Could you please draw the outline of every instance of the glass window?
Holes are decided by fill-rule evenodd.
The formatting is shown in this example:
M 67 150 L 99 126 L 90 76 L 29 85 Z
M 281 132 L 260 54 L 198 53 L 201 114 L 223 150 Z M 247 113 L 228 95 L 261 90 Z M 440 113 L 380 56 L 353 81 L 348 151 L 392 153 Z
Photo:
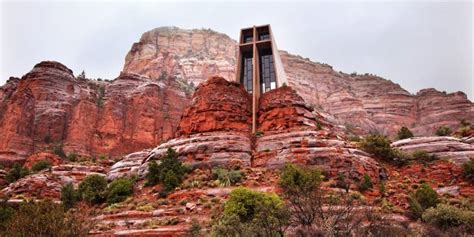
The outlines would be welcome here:
M 260 53 L 260 66 L 259 64 L 260 72 L 260 78 L 261 92 L 263 93 L 275 88 L 276 82 L 274 67 L 273 62 L 273 57 L 272 53 L 270 49 L 266 49 L 268 50 L 262 50 Z
M 259 39 L 260 41 L 265 40 L 269 40 L 270 38 L 270 36 L 268 32 L 263 32 L 259 34 Z
M 247 91 L 247 92 L 252 93 L 253 85 L 253 58 L 251 53 L 246 53 L 242 55 L 242 62 L 241 77 L 240 81 L 244 86 Z

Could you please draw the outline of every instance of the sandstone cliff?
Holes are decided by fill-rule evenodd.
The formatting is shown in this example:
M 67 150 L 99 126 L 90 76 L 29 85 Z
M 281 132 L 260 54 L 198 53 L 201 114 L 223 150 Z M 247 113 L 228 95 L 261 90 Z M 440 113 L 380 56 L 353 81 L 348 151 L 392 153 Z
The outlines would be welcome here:
M 441 125 L 447 125 L 456 129 L 463 118 L 474 122 L 474 106 L 462 92 L 446 94 L 433 89 L 423 90 L 414 95 L 409 93 L 399 85 L 377 76 L 369 74 L 360 75 L 337 72 L 330 65 L 318 63 L 281 51 L 281 56 L 288 78 L 289 83 L 303 98 L 306 102 L 336 118 L 337 123 L 345 125 L 354 132 L 376 130 L 393 136 L 401 126 L 406 126 L 414 130 L 416 135 L 432 135 L 435 129 Z M 164 72 L 168 75 L 174 75 L 197 85 L 210 76 L 219 75 L 231 80 L 235 79 L 236 49 L 236 42 L 225 35 L 208 30 L 185 30 L 173 27 L 161 27 L 144 33 L 139 42 L 135 43 L 125 59 L 124 72 L 131 72 L 157 78 Z
M 45 150 L 50 150 L 55 146 L 63 146 L 66 153 L 75 153 L 86 156 L 117 156 L 153 146 L 173 136 L 179 119 L 184 108 L 188 104 L 189 96 L 193 89 L 172 77 L 166 77 L 159 80 L 152 80 L 145 77 L 127 73 L 123 73 L 113 81 L 99 81 L 75 78 L 70 68 L 56 62 L 41 62 L 20 79 L 12 78 L 0 90 L 0 159 L 3 164 L 10 164 L 14 161 L 22 161 L 30 154 Z

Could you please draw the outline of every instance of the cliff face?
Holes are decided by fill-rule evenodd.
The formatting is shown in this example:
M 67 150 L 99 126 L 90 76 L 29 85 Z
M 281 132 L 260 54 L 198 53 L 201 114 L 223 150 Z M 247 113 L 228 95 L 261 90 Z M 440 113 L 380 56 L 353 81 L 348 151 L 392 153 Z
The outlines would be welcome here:
M 75 78 L 69 68 L 57 62 L 41 62 L 22 78 L 11 78 L 0 89 L 0 160 L 4 163 L 23 160 L 31 154 L 52 149 L 54 145 L 62 144 L 67 154 L 73 152 L 87 156 L 118 156 L 154 146 L 173 137 L 185 107 L 189 104 L 194 88 L 211 76 L 218 75 L 228 80 L 235 79 L 236 51 L 236 42 L 223 34 L 208 30 L 184 30 L 172 27 L 162 27 L 144 33 L 139 42 L 135 43 L 126 57 L 123 72 L 119 77 L 112 81 L 98 81 Z M 281 50 L 281 56 L 291 87 L 312 107 L 336 124 L 343 124 L 356 133 L 373 130 L 377 130 L 392 135 L 402 126 L 407 126 L 418 135 L 431 135 L 438 126 L 447 125 L 455 129 L 462 118 L 474 123 L 474 106 L 462 92 L 447 94 L 431 89 L 422 90 L 414 96 L 390 81 L 371 75 L 351 75 L 334 71 L 329 65 L 316 63 Z M 188 121 L 191 127 L 195 121 Z
M 165 139 L 171 138 L 176 129 L 178 119 L 189 100 L 187 91 L 183 90 L 180 82 L 170 77 L 154 80 L 136 75 L 128 74 L 123 74 L 111 82 L 101 82 L 75 78 L 70 69 L 57 62 L 43 62 L 38 64 L 27 74 L 20 79 L 11 79 L 0 90 L 0 134 L 0 160 L 5 164 L 10 164 L 14 161 L 22 161 L 30 154 L 45 150 L 50 150 L 55 146 L 63 145 L 65 152 L 88 156 L 112 156 L 121 155 L 145 148 L 153 146 Z
M 330 65 L 318 63 L 281 51 L 281 57 L 288 77 L 289 85 L 295 89 L 303 98 L 306 102 L 334 117 L 336 122 L 347 125 L 352 130 L 366 131 L 375 130 L 391 135 L 395 134 L 402 125 L 413 129 L 416 135 L 432 135 L 434 130 L 441 125 L 447 125 L 456 130 L 461 119 L 474 120 L 474 106 L 462 92 L 447 94 L 439 92 L 433 89 L 423 90 L 415 95 L 409 93 L 397 84 L 374 75 L 367 74 L 363 75 L 348 74 L 335 71 Z M 235 78 L 236 50 L 236 42 L 225 35 L 207 30 L 184 30 L 177 28 L 163 27 L 144 33 L 139 42 L 134 44 L 127 56 L 124 68 L 124 72 L 131 72 L 156 78 L 163 74 L 176 76 L 197 85 L 210 76 L 219 75 L 231 81 Z

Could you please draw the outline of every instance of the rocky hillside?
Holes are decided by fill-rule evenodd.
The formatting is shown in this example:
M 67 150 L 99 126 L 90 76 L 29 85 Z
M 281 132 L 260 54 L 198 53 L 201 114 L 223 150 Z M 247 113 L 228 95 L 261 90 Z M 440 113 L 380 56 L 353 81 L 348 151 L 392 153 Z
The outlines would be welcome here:
M 229 80 L 235 79 L 236 42 L 226 35 L 209 30 L 185 30 L 174 27 L 160 27 L 143 34 L 139 41 L 133 45 L 126 57 L 123 71 L 115 80 L 101 81 L 75 77 L 70 69 L 58 62 L 41 62 L 21 78 L 11 78 L 0 89 L 0 154 L 1 163 L 10 164 L 14 161 L 22 161 L 32 154 L 62 146 L 67 154 L 73 153 L 89 157 L 111 156 L 116 157 L 145 148 L 150 148 L 173 137 L 184 109 L 190 102 L 190 97 L 196 87 L 211 76 L 218 75 Z M 432 135 L 438 126 L 445 125 L 457 130 L 461 119 L 474 121 L 474 106 L 462 92 L 448 94 L 431 89 L 423 90 L 414 95 L 388 80 L 368 74 L 362 75 L 348 74 L 334 71 L 331 66 L 315 62 L 281 51 L 281 55 L 290 84 L 309 106 L 316 109 L 327 119 L 336 125 L 345 125 L 348 132 L 360 134 L 376 130 L 393 136 L 401 126 L 407 126 L 417 135 Z

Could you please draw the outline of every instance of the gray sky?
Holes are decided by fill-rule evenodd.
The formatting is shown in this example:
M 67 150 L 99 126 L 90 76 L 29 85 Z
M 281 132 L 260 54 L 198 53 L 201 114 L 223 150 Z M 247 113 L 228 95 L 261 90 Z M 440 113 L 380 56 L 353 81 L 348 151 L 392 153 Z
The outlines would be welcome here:
M 326 63 L 343 72 L 373 73 L 395 82 L 413 93 L 423 88 L 432 87 L 449 92 L 461 90 L 474 100 L 473 57 L 473 5 L 472 1 L 458 2 L 423 2 L 417 1 L 387 2 L 287 3 L 283 2 L 254 4 L 243 2 L 235 3 L 136 2 L 99 2 L 95 1 L 81 2 L 13 2 L 1 1 L 0 6 L 1 33 L 0 38 L 0 86 L 11 76 L 21 76 L 26 73 L 37 63 L 43 60 L 55 60 L 61 62 L 73 70 L 76 75 L 84 69 L 88 77 L 115 78 L 122 69 L 125 56 L 133 43 L 139 40 L 142 33 L 160 26 L 175 26 L 186 29 L 197 28 L 208 28 L 225 33 L 236 40 L 240 28 L 261 24 L 271 24 L 279 48 L 309 58 L 314 61 Z

